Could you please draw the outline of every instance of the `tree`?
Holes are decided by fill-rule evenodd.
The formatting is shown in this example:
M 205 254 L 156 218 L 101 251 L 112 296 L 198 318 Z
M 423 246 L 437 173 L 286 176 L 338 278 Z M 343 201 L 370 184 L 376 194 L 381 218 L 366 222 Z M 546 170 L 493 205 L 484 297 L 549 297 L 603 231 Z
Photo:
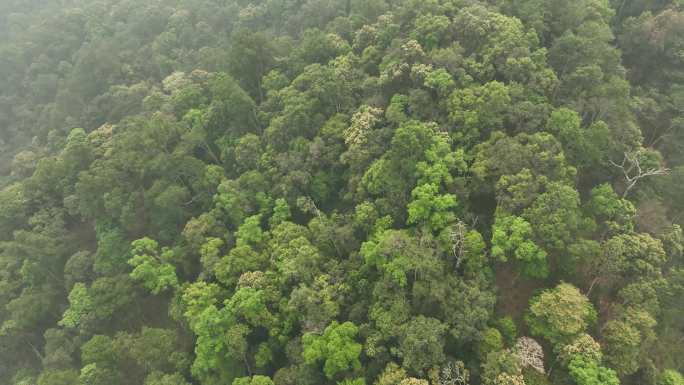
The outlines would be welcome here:
M 411 319 L 403 328 L 400 338 L 398 351 L 399 355 L 402 359 L 402 366 L 411 372 L 419 374 L 424 372 L 424 370 L 432 366 L 441 364 L 446 358 L 444 351 L 444 335 L 448 327 L 436 319 L 422 316 L 418 316 Z
M 431 249 L 419 244 L 419 239 L 404 230 L 385 230 L 375 235 L 361 246 L 360 253 L 367 265 L 372 266 L 381 272 L 390 281 L 403 287 L 407 286 L 412 276 L 414 281 L 421 274 L 430 274 L 439 268 L 436 256 Z
M 398 385 L 402 381 L 407 378 L 407 374 L 405 370 L 394 362 L 389 362 L 383 370 L 375 382 L 376 385 Z
M 412 32 L 412 38 L 417 39 L 428 52 L 432 49 L 437 48 L 447 35 L 450 27 L 450 21 L 448 17 L 442 15 L 438 16 L 430 15 L 423 15 L 416 18 L 414 28 Z
M 570 343 L 561 347 L 558 353 L 558 358 L 564 365 L 568 365 L 571 360 L 577 357 L 581 357 L 586 360 L 589 361 L 601 362 L 603 357 L 600 344 L 593 339 L 589 334 L 582 334 Z
M 273 324 L 274 318 L 269 309 L 267 293 L 263 290 L 252 287 L 239 287 L 231 298 L 225 301 L 225 310 L 233 317 L 237 318 L 245 323 L 255 327 L 269 327 Z
M 430 72 L 425 78 L 425 86 L 435 90 L 439 96 L 444 96 L 448 95 L 455 85 L 455 82 L 449 72 L 442 68 L 435 70 Z
M 274 203 L 273 214 L 269 221 L 272 228 L 281 223 L 285 221 L 290 219 L 291 215 L 290 208 L 286 201 L 282 198 L 277 198 Z
M 408 378 L 403 380 L 398 384 L 401 385 L 428 385 L 429 383 L 427 380 L 414 378 Z
M 251 97 L 238 85 L 232 77 L 224 73 L 219 73 L 213 75 L 210 79 L 208 85 L 212 100 L 208 108 L 206 130 L 207 128 L 208 136 L 210 142 L 219 137 L 223 130 L 224 124 L 228 124 L 229 131 L 234 135 L 250 132 L 256 125 L 255 116 L 255 104 Z
M 470 374 L 462 361 L 458 361 L 454 362 L 452 361 L 443 366 L 440 371 L 439 376 L 439 385 L 468 385 L 470 380 Z
M 440 234 L 438 239 L 447 253 L 449 260 L 453 263 L 455 268 L 458 269 L 462 267 L 467 278 L 474 278 L 487 271 L 486 261 L 487 263 L 486 245 L 482 236 L 477 230 L 469 230 L 464 222 L 460 221 L 444 229 Z
M 461 8 L 454 18 L 454 29 L 459 42 L 463 47 L 465 54 L 475 67 L 471 69 L 474 77 L 481 79 L 483 83 L 503 75 L 508 75 L 511 69 L 515 69 L 518 60 L 529 57 L 534 49 L 537 42 L 535 37 L 525 32 L 525 27 L 518 18 L 512 17 L 493 11 L 482 5 L 477 4 Z
M 499 350 L 488 354 L 486 359 L 482 364 L 482 383 L 486 385 L 501 385 L 524 384 L 522 380 L 522 367 L 518 356 L 509 350 Z
M 625 199 L 620 199 L 609 184 L 602 184 L 591 189 L 591 198 L 585 205 L 590 214 L 595 217 L 598 221 L 603 223 L 605 227 L 602 231 L 612 233 L 625 232 L 629 232 L 633 230 L 633 219 L 636 214 L 636 209 L 630 201 Z
M 653 327 L 656 325 L 656 321 L 651 315 L 644 311 L 631 308 L 627 308 L 621 318 L 612 320 L 606 323 L 602 332 L 603 338 L 605 345 L 605 360 L 620 375 L 628 375 L 634 373 L 641 367 L 644 353 L 646 349 L 654 339 Z
M 277 259 L 275 265 L 285 281 L 292 282 L 303 282 L 308 283 L 312 282 L 321 271 L 321 266 L 323 259 L 319 251 L 307 238 L 300 236 L 281 244 L 275 243 L 273 249 L 272 253 Z
M 675 55 L 676 42 L 681 41 L 681 31 L 682 15 L 681 11 L 674 9 L 648 9 L 649 2 L 627 2 L 625 7 L 620 8 L 623 16 L 631 15 L 623 23 L 624 28 L 619 36 L 620 45 L 624 52 L 623 58 L 626 66 L 635 73 L 630 76 L 635 84 L 642 84 L 659 86 L 675 79 L 680 75 L 680 70 L 677 66 L 678 60 Z M 659 63 L 663 66 L 656 71 L 649 72 L 645 69 L 652 63 Z M 657 30 L 663 34 L 656 37 L 651 36 Z M 643 12 L 629 9 L 634 8 L 646 8 Z
M 64 370 L 46 370 L 38 377 L 37 382 L 38 385 L 70 385 L 78 383 L 78 372 L 70 369 Z
M 350 147 L 354 146 L 358 146 L 362 147 L 366 145 L 369 139 L 370 132 L 369 131 L 377 128 L 382 122 L 382 109 L 364 105 L 352 116 L 350 125 L 344 132 L 345 140 L 345 144 Z
M 225 242 L 221 238 L 209 237 L 204 244 L 203 243 L 200 249 L 200 256 L 204 273 L 210 276 L 215 275 L 215 269 L 220 257 L 219 254 L 221 249 Z
M 414 308 L 417 311 L 432 314 L 438 309 L 439 319 L 449 326 L 449 332 L 458 344 L 468 344 L 476 341 L 481 338 L 493 313 L 496 297 L 486 275 L 482 273 L 471 279 L 464 279 L 439 273 L 444 268 L 432 261 L 432 270 L 426 270 L 424 279 L 415 281 L 412 288 Z
M 99 278 L 93 282 L 88 291 L 89 296 L 92 300 L 95 319 L 101 322 L 120 317 L 125 320 L 128 317 L 136 317 L 140 315 L 133 311 L 130 306 L 135 300 L 135 291 L 134 284 L 130 277 L 124 274 L 112 277 L 105 277 Z
M 89 364 L 82 367 L 78 379 L 79 385 L 105 385 L 118 383 L 119 379 L 118 373 L 112 369 L 107 367 L 100 367 L 96 364 Z
M 683 382 L 672 370 L 684 367 L 684 236 L 684 117 L 684 0 L 232 0 L 87 1 L 83 0 L 0 0 L 0 384 L 177 385 L 316 385 L 376 383 L 380 385 L 504 385 L 593 384 Z
M 131 243 L 133 257 L 127 262 L 134 268 L 130 275 L 133 279 L 143 282 L 141 283 L 154 294 L 158 294 L 163 291 L 170 288 L 175 289 L 178 285 L 175 267 L 169 263 L 173 258 L 173 251 L 163 247 L 160 254 L 157 242 L 149 238 L 142 238 Z
M 620 234 L 606 241 L 603 246 L 603 253 L 607 263 L 612 266 L 609 270 L 625 276 L 635 276 L 656 278 L 661 275 L 661 266 L 667 259 L 660 240 L 656 239 L 645 233 L 638 233 L 636 234 Z
M 111 275 L 123 273 L 127 267 L 126 260 L 130 244 L 126 239 L 124 233 L 117 227 L 102 223 L 96 227 L 98 245 L 96 254 L 92 263 L 92 268 L 96 273 L 104 275 Z
M 504 346 L 503 341 L 501 334 L 497 329 L 493 328 L 487 328 L 483 333 L 482 338 L 479 342 L 477 346 L 477 352 L 480 358 L 484 360 L 489 353 L 496 351 L 503 350 Z
M 197 341 L 195 345 L 195 359 L 192 365 L 191 371 L 194 377 L 198 378 L 202 381 L 229 381 L 242 375 L 246 368 L 241 367 L 239 363 L 244 362 L 247 345 L 245 337 L 249 330 L 244 325 L 236 324 L 229 311 L 218 308 L 212 304 L 203 309 L 192 321 L 192 328 L 197 337 Z
M 238 378 L 233 381 L 233 385 L 274 385 L 274 382 L 267 376 L 256 375 L 251 377 L 244 377 Z
M 535 340 L 528 337 L 521 337 L 516 342 L 514 349 L 515 353 L 520 357 L 521 365 L 524 367 L 528 367 L 533 369 L 539 373 L 545 374 L 544 363 L 544 354 L 542 346 L 537 342 Z
M 363 346 L 355 341 L 358 331 L 358 327 L 351 322 L 347 322 L 340 324 L 334 320 L 324 331 L 322 335 L 317 335 L 310 333 L 304 334 L 302 339 L 303 347 L 303 358 L 307 364 L 313 364 L 319 361 L 324 361 L 324 372 L 327 378 L 331 379 L 338 373 L 343 371 L 360 369 L 361 365 L 359 357 Z
M 524 211 L 523 215 L 531 224 L 537 239 L 550 250 L 563 250 L 578 237 L 578 233 L 590 230 L 592 223 L 587 223 L 581 215 L 579 193 L 572 187 L 555 183 L 551 183 L 547 188 L 547 191 L 537 197 L 531 206 Z
M 245 219 L 244 223 L 239 227 L 236 233 L 236 246 L 253 246 L 251 247 L 259 246 L 264 241 L 265 235 L 262 230 L 260 225 L 261 215 L 255 215 Z
M 504 211 L 512 213 L 518 213 L 530 205 L 541 192 L 548 182 L 545 176 L 536 177 L 528 168 L 524 168 L 514 175 L 502 175 L 496 183 L 495 187 L 496 191 L 497 207 Z
M 311 286 L 301 285 L 293 290 L 290 295 L 288 305 L 300 321 L 303 332 L 322 332 L 325 327 L 339 314 L 340 308 L 340 297 L 344 296 L 347 286 L 341 284 L 332 282 L 333 278 L 328 275 L 319 275 Z
M 364 378 L 358 378 L 354 379 L 346 379 L 341 382 L 338 382 L 338 385 L 365 385 L 366 383 Z
M 268 256 L 262 253 L 258 253 L 249 246 L 243 245 L 232 248 L 228 254 L 217 261 L 214 268 L 216 277 L 219 281 L 225 285 L 230 286 L 234 285 L 242 274 L 249 271 L 256 271 L 266 266 Z
M 66 327 L 73 328 L 77 327 L 86 319 L 91 316 L 94 310 L 92 300 L 89 295 L 87 288 L 84 284 L 79 282 L 74 285 L 69 295 L 69 300 L 70 306 L 65 312 L 59 324 Z
M 642 164 L 652 159 L 647 159 L 648 153 L 640 152 L 633 154 L 625 153 L 622 162 L 619 164 L 611 161 L 611 164 L 620 170 L 624 176 L 626 185 L 623 192 L 622 197 L 625 198 L 633 187 L 634 188 L 640 180 L 647 177 L 667 174 L 670 170 L 662 166 L 658 165 L 654 167 L 646 164 L 642 165 Z
M 578 385 L 597 385 L 601 384 L 612 385 L 619 385 L 620 382 L 615 372 L 611 369 L 600 366 L 594 361 L 581 356 L 577 356 L 571 360 L 568 366 L 570 375 Z
M 451 222 L 455 220 L 455 215 L 451 210 L 455 209 L 457 205 L 456 197 L 451 194 L 438 195 L 438 186 L 431 184 L 425 184 L 414 189 L 411 194 L 414 200 L 408 204 L 408 218 L 407 222 L 411 224 L 422 224 L 433 231 L 440 231 Z
M 513 257 L 522 263 L 522 272 L 529 277 L 540 278 L 545 278 L 548 274 L 548 268 L 546 260 L 547 253 L 532 241 L 532 226 L 522 217 L 503 215 L 497 215 L 492 231 L 492 246 L 491 253 L 493 257 L 501 261 L 507 261 L 509 257 Z
M 44 332 L 45 343 L 44 347 L 43 364 L 46 367 L 57 368 L 62 367 L 62 368 L 72 366 L 74 362 L 73 358 L 78 348 L 72 339 L 70 333 L 63 329 L 49 329 Z
M 562 283 L 552 289 L 548 289 L 531 299 L 529 309 L 525 319 L 532 333 L 545 338 L 555 345 L 570 341 L 585 331 L 587 327 L 595 321 L 596 313 L 588 299 L 575 287 L 566 283 Z
M 553 135 L 543 132 L 528 134 L 524 133 L 511 137 L 498 130 L 490 136 L 488 140 L 477 145 L 471 170 L 477 179 L 494 185 L 503 175 L 515 175 L 525 169 L 530 170 L 536 178 L 545 177 L 547 181 L 571 182 L 578 171 L 567 163 L 561 144 Z
M 466 160 L 466 154 L 462 148 L 452 152 L 452 145 L 451 141 L 445 134 L 441 133 L 434 137 L 434 142 L 430 148 L 425 151 L 425 160 L 417 163 L 417 171 L 420 176 L 417 184 L 433 184 L 439 186 L 443 186 L 447 188 L 452 187 L 456 178 L 454 174 L 465 174 L 468 168 Z
M 456 138 L 460 143 L 469 144 L 476 142 L 493 131 L 503 128 L 504 114 L 511 101 L 508 88 L 502 83 L 495 81 L 483 85 L 454 91 L 449 102 L 450 120 L 455 124 L 463 127 L 463 133 L 457 134 Z
M 119 354 L 116 349 L 112 338 L 104 335 L 95 335 L 81 346 L 81 360 L 86 364 L 93 364 L 101 368 L 117 368 L 119 359 L 120 359 Z
M 20 227 L 19 224 L 24 223 L 26 216 L 25 208 L 26 202 L 21 184 L 12 184 L 0 190 L 0 230 L 3 234 L 0 239 L 7 240 L 13 229 Z
M 393 338 L 400 335 L 402 330 L 402 326 L 406 324 L 410 318 L 411 306 L 404 292 L 400 292 L 399 296 L 392 295 L 398 286 L 397 284 L 388 280 L 383 280 L 375 284 L 373 291 L 373 302 L 370 307 L 369 315 L 373 328 L 377 330 L 377 334 L 372 338 L 368 338 L 366 342 L 366 351 L 369 356 L 375 356 L 386 352 L 386 348 L 381 344 L 385 340 Z
M 684 384 L 684 379 L 678 371 L 669 369 L 664 371 L 660 376 L 659 385 L 677 385 Z
M 79 383 L 86 385 L 103 385 L 114 384 L 122 378 L 121 373 L 119 371 L 119 364 L 122 357 L 121 351 L 116 347 L 116 341 L 109 337 L 102 335 L 95 335 L 87 342 L 81 346 L 81 359 L 84 365 L 81 369 L 79 379 Z
M 124 338 L 120 336 L 117 339 L 125 346 L 126 354 L 136 362 L 148 372 L 169 371 L 173 368 L 172 361 L 178 353 L 179 347 L 176 341 L 178 337 L 174 330 L 148 327 L 143 327 L 140 333 Z
M 591 167 L 600 167 L 610 149 L 610 131 L 607 125 L 603 121 L 596 122 L 588 127 L 582 127 L 582 123 L 581 118 L 576 111 L 563 107 L 557 109 L 552 112 L 546 124 L 547 130 L 555 135 L 563 145 L 564 152 L 567 156 L 570 163 L 577 166 L 581 170 L 585 172 L 591 172 Z
M 145 378 L 145 385 L 189 385 L 189 383 L 184 377 L 184 376 L 178 373 L 169 374 L 165 374 L 161 372 L 154 372 Z
M 413 120 L 404 122 L 394 131 L 389 148 L 383 156 L 371 164 L 362 177 L 361 186 L 365 192 L 372 196 L 377 196 L 381 195 L 386 199 L 390 200 L 394 199 L 398 202 L 405 203 L 408 197 L 407 190 L 416 184 L 416 168 L 421 161 L 425 161 L 426 151 L 430 149 L 438 138 L 434 126 Z
M 252 93 L 257 101 L 262 101 L 265 97 L 263 88 L 261 82 L 264 75 L 270 71 L 275 63 L 274 55 L 275 51 L 274 42 L 268 35 L 259 32 L 255 33 L 244 30 L 240 30 L 235 33 L 232 38 L 230 61 L 229 64 L 231 74 L 237 77 L 242 83 L 244 88 Z

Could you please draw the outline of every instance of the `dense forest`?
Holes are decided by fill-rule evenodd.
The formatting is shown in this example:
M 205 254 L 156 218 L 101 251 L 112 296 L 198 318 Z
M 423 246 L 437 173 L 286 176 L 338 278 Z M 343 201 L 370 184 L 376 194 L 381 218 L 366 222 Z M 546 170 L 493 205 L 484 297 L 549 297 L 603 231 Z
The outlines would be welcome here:
M 684 0 L 0 0 L 0 384 L 22 385 L 684 385 L 684 347 Z

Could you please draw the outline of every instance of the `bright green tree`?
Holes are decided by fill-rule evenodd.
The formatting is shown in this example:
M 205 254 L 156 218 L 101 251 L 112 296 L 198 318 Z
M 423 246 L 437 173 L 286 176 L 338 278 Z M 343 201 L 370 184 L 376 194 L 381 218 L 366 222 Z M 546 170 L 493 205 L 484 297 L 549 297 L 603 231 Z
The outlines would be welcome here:
M 324 330 L 323 335 L 317 335 L 309 333 L 305 334 L 302 339 L 303 347 L 303 356 L 306 363 L 313 364 L 323 360 L 323 370 L 327 378 L 332 378 L 338 373 L 349 370 L 356 370 L 360 369 L 361 365 L 359 358 L 362 349 L 362 345 L 355 341 L 358 331 L 358 327 L 351 322 L 347 322 L 340 324 L 334 321 Z
M 545 278 L 548 274 L 548 267 L 546 259 L 547 253 L 533 242 L 532 238 L 532 226 L 522 217 L 498 214 L 492 232 L 492 246 L 491 253 L 493 257 L 501 261 L 506 261 L 510 258 L 514 258 L 518 261 L 522 263 L 522 272 L 528 276 L 535 278 Z
M 128 263 L 134 268 L 130 275 L 133 279 L 140 281 L 149 290 L 154 294 L 158 294 L 163 291 L 170 288 L 175 288 L 179 285 L 175 267 L 170 262 L 173 258 L 173 251 L 163 247 L 160 253 L 157 242 L 149 238 L 143 238 L 132 242 L 132 256 Z
M 64 313 L 62 318 L 59 324 L 66 327 L 73 328 L 77 327 L 90 316 L 94 310 L 92 300 L 88 293 L 87 287 L 82 283 L 76 283 L 73 287 L 68 297 L 70 305 L 68 309 Z
M 660 377 L 658 384 L 661 385 L 679 385 L 684 384 L 684 378 L 677 370 L 668 369 L 663 372 Z
M 603 384 L 608 385 L 619 385 L 620 382 L 615 372 L 611 369 L 601 366 L 595 361 L 586 358 L 581 356 L 577 356 L 570 361 L 568 365 L 569 373 L 577 385 L 599 385 Z
M 436 232 L 441 230 L 451 222 L 455 220 L 455 214 L 453 211 L 457 206 L 457 201 L 455 196 L 451 194 L 439 194 L 439 188 L 433 184 L 427 184 L 416 187 L 412 192 L 413 201 L 408 204 L 408 218 L 407 222 L 410 224 L 421 224 Z

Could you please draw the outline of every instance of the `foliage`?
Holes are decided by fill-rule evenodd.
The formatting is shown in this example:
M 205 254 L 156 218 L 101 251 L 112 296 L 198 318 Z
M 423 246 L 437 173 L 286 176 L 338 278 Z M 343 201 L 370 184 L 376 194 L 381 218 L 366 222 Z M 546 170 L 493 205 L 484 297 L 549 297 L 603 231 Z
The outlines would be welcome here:
M 454 209 L 457 204 L 455 196 L 450 194 L 442 195 L 438 195 L 438 187 L 433 184 L 427 184 L 416 187 L 411 193 L 413 201 L 407 205 L 408 213 L 408 218 L 407 222 L 411 224 L 424 224 L 434 231 L 438 231 L 444 228 L 448 224 L 455 219 L 454 213 L 450 211 Z
M 418 316 L 410 321 L 402 332 L 402 336 L 400 337 L 399 354 L 402 358 L 402 366 L 415 373 L 420 373 L 431 365 L 441 363 L 445 360 L 444 347 L 444 334 L 447 328 L 439 320 L 422 316 Z
M 595 361 L 589 359 L 584 357 L 578 356 L 570 361 L 569 366 L 570 375 L 578 385 L 591 384 L 596 384 L 619 385 L 620 382 L 614 370 L 597 365 Z
M 0 0 L 0 384 L 184 385 L 267 384 L 289 385 L 532 384 L 680 384 L 684 361 L 684 264 L 683 255 L 684 133 L 684 3 L 680 0 L 297 0 L 97 0 Z
M 244 377 L 238 378 L 233 381 L 233 385 L 274 385 L 273 381 L 267 376 L 256 375 L 252 377 Z
M 324 361 L 324 372 L 327 377 L 331 378 L 339 372 L 351 369 L 358 370 L 360 367 L 359 355 L 361 352 L 361 344 L 354 341 L 359 328 L 349 321 L 342 324 L 333 321 L 325 330 L 322 336 L 318 336 L 311 334 L 305 334 L 302 339 L 303 345 L 303 357 L 307 363 L 312 364 L 320 360 Z
M 532 278 L 545 278 L 548 274 L 548 270 L 545 251 L 535 244 L 531 238 L 532 234 L 532 226 L 524 218 L 515 216 L 503 216 L 497 215 L 495 223 L 492 230 L 492 257 L 502 261 L 508 260 L 509 256 L 514 258 L 522 263 L 522 269 L 523 273 Z
M 70 305 L 60 321 L 60 325 L 73 328 L 79 325 L 85 317 L 87 317 L 89 313 L 93 311 L 93 306 L 92 301 L 88 294 L 86 286 L 82 283 L 76 283 L 73 287 L 68 297 Z
M 661 380 L 660 378 L 659 384 L 664 385 L 676 385 L 684 383 L 684 377 L 678 372 L 674 370 L 669 369 L 664 371 L 661 375 Z
M 132 257 L 128 263 L 135 268 L 130 274 L 132 278 L 142 282 L 144 286 L 154 294 L 157 294 L 166 289 L 170 288 L 174 288 L 178 285 L 178 281 L 174 266 L 169 263 L 173 258 L 172 251 L 167 249 L 162 249 L 160 254 L 158 250 L 158 245 L 154 240 L 147 238 L 135 240 L 132 244 Z
M 547 289 L 530 300 L 530 307 L 526 317 L 526 321 L 532 333 L 548 339 L 553 345 L 570 341 L 585 331 L 596 319 L 596 313 L 588 299 L 575 287 L 567 283 L 562 283 L 552 289 Z

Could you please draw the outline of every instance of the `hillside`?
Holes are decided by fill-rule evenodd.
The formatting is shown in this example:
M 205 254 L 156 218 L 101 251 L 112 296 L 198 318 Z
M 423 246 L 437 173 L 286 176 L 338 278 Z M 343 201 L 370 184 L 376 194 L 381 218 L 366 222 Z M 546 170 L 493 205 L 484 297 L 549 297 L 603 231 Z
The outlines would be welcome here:
M 0 385 L 684 385 L 684 109 L 684 3 L 679 0 L 0 0 Z

